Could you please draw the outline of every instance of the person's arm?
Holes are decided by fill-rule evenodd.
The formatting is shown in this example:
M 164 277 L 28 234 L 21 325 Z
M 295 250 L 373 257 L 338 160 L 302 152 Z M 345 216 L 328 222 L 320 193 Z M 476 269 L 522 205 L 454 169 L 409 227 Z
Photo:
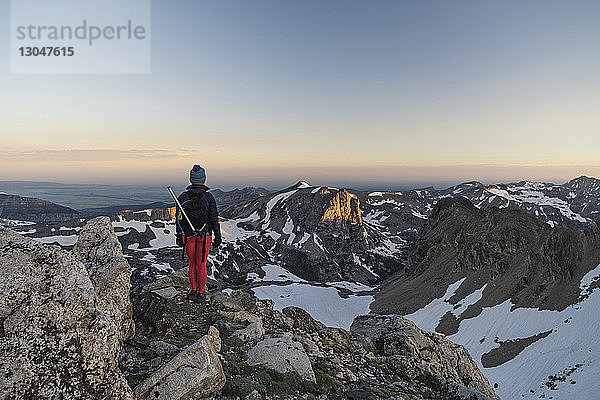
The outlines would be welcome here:
M 209 200 L 209 216 L 208 221 L 214 237 L 213 240 L 215 246 L 219 246 L 222 241 L 220 226 L 218 219 L 218 212 L 215 200 L 211 193 Z

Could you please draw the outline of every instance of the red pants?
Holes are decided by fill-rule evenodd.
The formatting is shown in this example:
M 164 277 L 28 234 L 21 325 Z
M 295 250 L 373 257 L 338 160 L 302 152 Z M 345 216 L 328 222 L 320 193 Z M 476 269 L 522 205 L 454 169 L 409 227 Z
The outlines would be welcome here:
M 197 290 L 201 293 L 204 293 L 205 286 L 207 281 L 207 269 L 206 265 L 211 243 L 212 236 L 198 236 L 187 238 L 186 246 L 185 246 L 189 261 L 189 269 L 188 273 L 190 284 L 193 291 Z

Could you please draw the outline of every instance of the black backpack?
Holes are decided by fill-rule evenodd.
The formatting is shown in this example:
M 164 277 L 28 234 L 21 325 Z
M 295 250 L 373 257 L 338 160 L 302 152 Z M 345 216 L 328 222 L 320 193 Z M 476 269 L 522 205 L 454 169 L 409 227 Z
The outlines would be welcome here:
M 187 191 L 190 201 L 183 206 L 186 213 L 194 227 L 196 228 L 198 233 L 205 232 L 208 219 L 208 210 L 203 199 L 205 192 L 195 192 Z M 187 222 L 184 225 L 184 230 L 187 236 L 191 236 L 192 231 Z

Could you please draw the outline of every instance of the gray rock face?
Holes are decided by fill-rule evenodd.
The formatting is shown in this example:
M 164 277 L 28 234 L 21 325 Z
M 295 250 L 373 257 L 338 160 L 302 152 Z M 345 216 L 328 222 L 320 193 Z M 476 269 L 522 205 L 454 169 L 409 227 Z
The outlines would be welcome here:
M 302 344 L 293 340 L 291 334 L 284 334 L 264 339 L 248 351 L 248 365 L 265 365 L 282 373 L 294 371 L 298 373 L 302 378 L 308 381 L 316 382 L 315 375 L 310 361 L 304 349 Z
M 147 379 L 135 388 L 135 395 L 137 399 L 168 400 L 194 400 L 205 397 L 221 389 L 225 383 L 225 376 L 217 352 L 220 351 L 221 343 L 218 330 L 211 325 L 207 335 L 181 352 Z
M 465 348 L 450 341 L 440 335 L 423 331 L 418 328 L 410 321 L 398 315 L 367 315 L 356 318 L 351 327 L 351 332 L 361 338 L 366 348 L 374 353 L 392 360 L 408 375 L 417 380 L 435 376 L 440 385 L 445 385 L 453 392 L 469 392 L 465 390 L 458 390 L 461 386 L 481 393 L 489 398 L 498 399 L 488 381 L 478 368 Z
M 178 292 L 172 285 L 168 287 L 156 290 L 153 292 L 160 296 L 167 299 L 173 298 L 173 297 L 177 296 Z
M 46 246 L 8 230 L 0 229 L 0 325 L 0 399 L 25 399 L 42 398 L 65 399 L 133 399 L 132 392 L 117 365 L 121 334 L 115 327 L 112 317 L 96 295 L 96 291 L 85 265 L 74 255 L 55 246 Z M 104 280 L 99 271 L 93 281 L 100 282 Z M 108 286 L 104 289 L 113 292 L 120 289 Z M 97 249 L 90 248 L 90 254 L 97 254 Z
M 251 323 L 245 328 L 234 333 L 234 336 L 246 341 L 258 339 L 264 336 L 265 332 L 260 321 L 256 321 Z
M 490 307 L 509 299 L 518 307 L 538 307 L 545 309 L 561 310 L 578 301 L 580 294 L 580 282 L 584 275 L 600 263 L 600 224 L 586 230 L 576 230 L 568 228 L 553 228 L 521 210 L 497 209 L 479 210 L 466 198 L 448 198 L 439 201 L 416 238 L 407 251 L 407 267 L 383 284 L 381 293 L 370 307 L 372 311 L 383 314 L 388 313 L 409 314 L 442 296 L 448 285 L 462 278 L 467 278 L 451 301 L 455 305 L 466 296 L 486 283 L 490 283 L 479 301 L 456 320 L 452 318 L 440 324 L 436 331 L 448 335 L 455 334 L 462 320 L 478 315 L 482 307 Z
M 133 335 L 135 328 L 132 318 L 133 312 L 129 294 L 130 290 L 131 268 L 123 255 L 121 245 L 115 234 L 109 218 L 104 216 L 92 219 L 81 229 L 78 240 L 73 249 L 73 253 L 83 261 L 96 292 L 98 301 L 97 306 L 116 326 L 116 331 L 120 343 Z

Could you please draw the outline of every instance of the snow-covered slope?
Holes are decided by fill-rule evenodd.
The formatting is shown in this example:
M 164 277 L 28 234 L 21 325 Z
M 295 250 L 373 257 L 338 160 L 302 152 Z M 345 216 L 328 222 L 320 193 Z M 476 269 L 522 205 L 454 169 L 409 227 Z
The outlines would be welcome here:
M 461 321 L 457 334 L 446 336 L 452 341 L 465 346 L 502 399 L 594 399 L 600 395 L 600 343 L 597 339 L 600 335 L 600 321 L 597 316 L 600 305 L 600 264 L 582 278 L 580 286 L 582 293 L 580 300 L 561 311 L 542 310 L 535 308 L 515 308 L 510 299 L 490 308 L 484 308 L 478 316 Z M 422 329 L 434 331 L 445 314 L 450 312 L 458 316 L 481 298 L 484 287 L 465 297 L 458 308 L 449 300 L 456 294 L 464 280 L 464 278 L 449 286 L 445 294 L 414 313 L 405 316 Z
M 249 280 L 260 285 L 253 285 L 252 290 L 259 299 L 268 299 L 273 300 L 275 304 L 274 309 L 279 310 L 289 306 L 293 306 L 301 308 L 308 312 L 313 318 L 321 322 L 326 326 L 343 328 L 349 330 L 353 320 L 358 316 L 370 313 L 369 306 L 373 299 L 371 293 L 374 288 L 351 282 L 345 282 L 311 283 L 296 276 L 280 266 L 274 265 L 266 265 L 262 267 L 265 274 L 262 278 L 257 274 L 253 273 L 248 274 Z

